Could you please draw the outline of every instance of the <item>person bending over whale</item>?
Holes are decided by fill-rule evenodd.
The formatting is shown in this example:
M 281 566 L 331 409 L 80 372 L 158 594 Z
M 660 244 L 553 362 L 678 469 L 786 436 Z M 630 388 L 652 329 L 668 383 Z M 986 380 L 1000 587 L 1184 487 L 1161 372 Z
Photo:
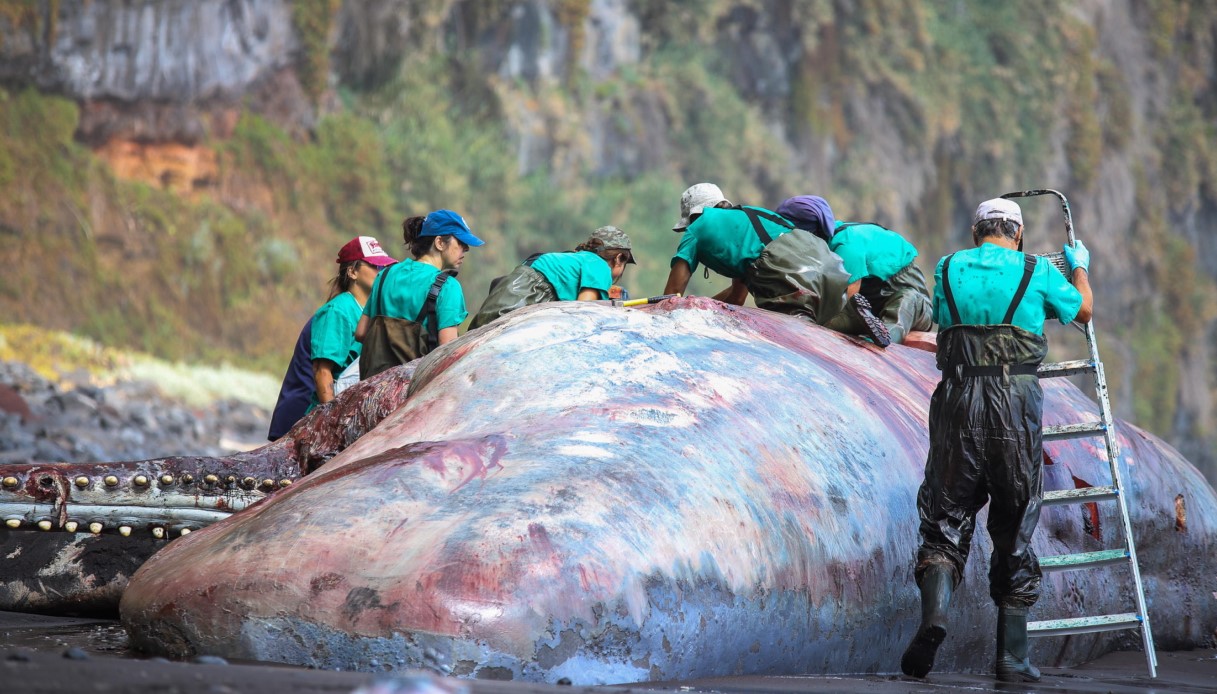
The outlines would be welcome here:
M 469 329 L 475 329 L 524 306 L 545 302 L 580 300 L 590 301 L 608 299 L 610 287 L 621 279 L 627 265 L 635 262 L 629 237 L 615 226 L 602 226 L 594 231 L 588 239 L 570 252 L 537 254 L 527 259 L 507 275 L 494 280 L 487 298 L 471 322 Z

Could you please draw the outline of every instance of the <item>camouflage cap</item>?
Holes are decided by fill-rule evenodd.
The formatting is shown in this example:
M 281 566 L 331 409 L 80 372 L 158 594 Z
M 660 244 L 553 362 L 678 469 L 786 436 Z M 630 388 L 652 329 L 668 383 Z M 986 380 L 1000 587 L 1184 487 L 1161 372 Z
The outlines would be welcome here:
M 632 252 L 632 244 L 627 234 L 615 226 L 608 225 L 597 228 L 591 235 L 589 239 L 596 239 L 603 243 L 604 248 L 609 249 L 621 249 L 629 251 L 627 263 L 635 264 L 635 262 Z

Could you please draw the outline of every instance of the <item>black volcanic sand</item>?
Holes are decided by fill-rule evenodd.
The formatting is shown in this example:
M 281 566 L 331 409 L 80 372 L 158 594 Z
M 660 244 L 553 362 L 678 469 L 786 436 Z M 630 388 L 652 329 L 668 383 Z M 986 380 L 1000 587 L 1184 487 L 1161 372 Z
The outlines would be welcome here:
M 1217 692 L 1217 649 L 1159 653 L 1159 676 L 1155 681 L 1147 677 L 1144 658 L 1137 652 L 1112 653 L 1076 669 L 1046 668 L 1043 681 L 1034 686 L 999 684 L 986 675 L 934 674 L 925 681 L 893 676 L 725 677 L 678 683 L 652 683 L 596 688 L 505 682 L 457 680 L 424 673 L 393 677 L 351 672 L 324 671 L 261 663 L 172 662 L 162 659 L 139 659 L 127 651 L 125 634 L 118 622 L 0 612 L 0 692 L 26 693 L 77 692 L 195 694 L 345 693 L 360 690 L 369 694 L 420 694 L 516 692 L 586 692 L 595 689 L 641 692 L 869 692 L 1092 692 L 1096 693 Z

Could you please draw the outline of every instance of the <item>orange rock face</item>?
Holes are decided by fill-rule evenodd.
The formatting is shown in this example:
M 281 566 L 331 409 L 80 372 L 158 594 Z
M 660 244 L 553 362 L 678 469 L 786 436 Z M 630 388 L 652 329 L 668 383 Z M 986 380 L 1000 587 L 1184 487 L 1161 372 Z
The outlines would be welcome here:
M 188 194 L 203 188 L 209 188 L 215 185 L 218 179 L 217 153 L 207 147 L 174 143 L 142 143 L 130 140 L 117 139 L 107 142 L 95 152 L 108 162 L 119 178 L 142 181 L 153 186 L 169 189 L 180 194 Z

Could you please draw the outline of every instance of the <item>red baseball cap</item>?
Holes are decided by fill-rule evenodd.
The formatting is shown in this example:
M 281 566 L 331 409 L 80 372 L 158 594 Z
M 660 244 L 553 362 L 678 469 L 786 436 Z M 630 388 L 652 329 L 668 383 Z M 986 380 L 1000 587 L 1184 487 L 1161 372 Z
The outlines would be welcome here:
M 340 250 L 336 262 L 340 264 L 355 261 L 361 260 L 370 264 L 383 267 L 399 262 L 387 255 L 376 238 L 369 236 L 358 236 L 346 243 Z

